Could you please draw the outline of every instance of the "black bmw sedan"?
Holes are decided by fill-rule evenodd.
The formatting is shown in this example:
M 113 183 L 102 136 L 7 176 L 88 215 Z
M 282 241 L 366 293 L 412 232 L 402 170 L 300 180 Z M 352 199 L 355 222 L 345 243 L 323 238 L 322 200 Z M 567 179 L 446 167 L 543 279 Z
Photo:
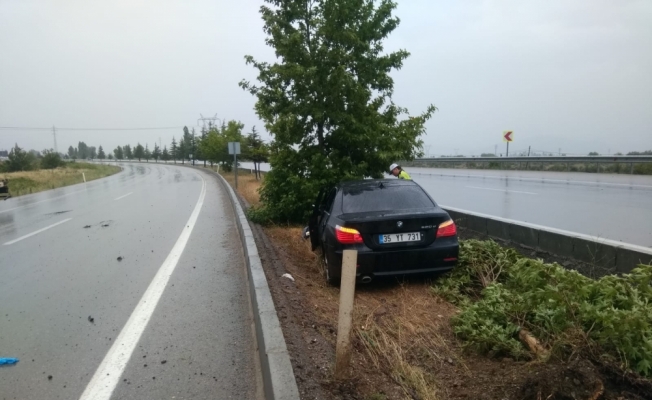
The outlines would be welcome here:
M 326 278 L 332 285 L 340 282 L 343 249 L 354 249 L 358 251 L 357 266 L 357 280 L 366 283 L 379 276 L 438 273 L 450 270 L 456 265 L 459 248 L 456 226 L 446 211 L 442 210 L 428 194 L 413 180 L 363 180 L 343 182 L 335 187 L 322 190 L 316 200 L 308 228 L 313 250 L 321 246 Z

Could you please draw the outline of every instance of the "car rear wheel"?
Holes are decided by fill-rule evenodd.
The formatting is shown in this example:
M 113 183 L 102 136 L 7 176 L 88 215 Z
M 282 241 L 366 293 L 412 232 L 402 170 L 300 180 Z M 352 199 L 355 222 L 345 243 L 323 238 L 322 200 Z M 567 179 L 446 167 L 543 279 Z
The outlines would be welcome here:
M 338 286 L 339 284 L 339 279 L 333 277 L 330 268 L 328 261 L 328 257 L 326 255 L 325 247 L 322 243 L 321 249 L 323 270 L 323 274 L 327 283 L 332 286 Z

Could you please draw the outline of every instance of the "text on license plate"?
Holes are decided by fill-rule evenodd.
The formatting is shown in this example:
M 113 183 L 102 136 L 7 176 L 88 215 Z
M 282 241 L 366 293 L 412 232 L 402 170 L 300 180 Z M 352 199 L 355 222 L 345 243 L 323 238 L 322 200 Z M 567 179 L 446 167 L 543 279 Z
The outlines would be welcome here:
M 410 233 L 405 233 L 391 234 L 379 235 L 379 243 L 382 244 L 409 242 L 421 241 L 421 232 L 412 232 Z

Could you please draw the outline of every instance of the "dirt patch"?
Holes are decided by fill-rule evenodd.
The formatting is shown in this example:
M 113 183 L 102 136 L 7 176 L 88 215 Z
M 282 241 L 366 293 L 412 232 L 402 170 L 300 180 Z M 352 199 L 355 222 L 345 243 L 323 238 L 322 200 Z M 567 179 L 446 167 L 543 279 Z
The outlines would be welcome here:
M 552 359 L 545 363 L 517 361 L 510 359 L 492 359 L 467 352 L 453 332 L 450 320 L 458 311 L 455 307 L 432 293 L 430 279 L 421 278 L 375 281 L 369 285 L 360 285 L 356 288 L 352 363 L 350 378 L 344 381 L 334 381 L 332 370 L 334 364 L 339 290 L 325 284 L 319 255 L 311 251 L 309 242 L 301 239 L 302 227 L 262 227 L 251 224 L 287 344 L 302 399 L 359 399 L 364 400 L 403 399 L 614 399 L 652 399 L 649 382 L 617 374 L 618 369 L 594 364 L 578 355 L 566 364 Z M 558 262 L 546 254 L 536 254 L 537 258 Z M 519 252 L 530 257 L 534 250 L 520 248 Z M 473 232 L 461 232 L 461 238 L 473 238 Z M 294 281 L 281 277 L 286 273 L 292 274 Z M 246 208 L 247 202 L 240 200 Z

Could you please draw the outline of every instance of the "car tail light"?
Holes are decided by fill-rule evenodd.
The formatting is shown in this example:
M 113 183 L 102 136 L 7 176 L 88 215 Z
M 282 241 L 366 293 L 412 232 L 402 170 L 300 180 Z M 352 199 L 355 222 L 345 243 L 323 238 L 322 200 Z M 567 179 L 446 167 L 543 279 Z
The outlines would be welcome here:
M 362 237 L 358 231 L 354 229 L 342 227 L 337 225 L 335 230 L 336 232 L 336 237 L 339 242 L 343 244 L 350 244 L 363 243 Z
M 448 237 L 457 235 L 457 232 L 456 227 L 452 219 L 439 225 L 436 237 L 438 238 L 441 237 Z

